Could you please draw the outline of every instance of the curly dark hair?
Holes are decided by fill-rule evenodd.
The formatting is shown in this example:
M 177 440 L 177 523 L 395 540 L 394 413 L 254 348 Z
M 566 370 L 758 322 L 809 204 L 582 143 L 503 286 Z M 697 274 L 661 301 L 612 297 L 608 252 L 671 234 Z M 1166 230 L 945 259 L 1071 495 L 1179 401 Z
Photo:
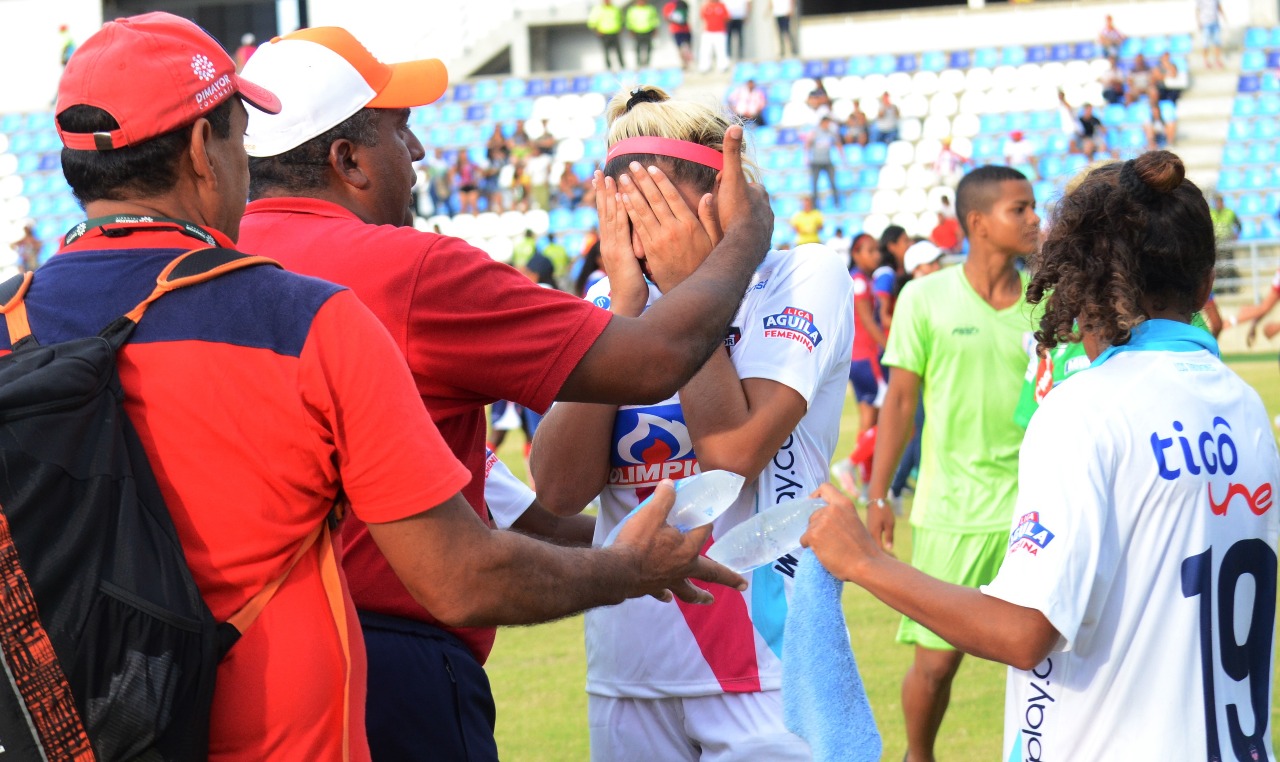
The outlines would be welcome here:
M 190 146 L 192 125 L 188 124 L 140 143 L 112 150 L 100 151 L 62 148 L 61 163 L 64 176 L 81 206 L 100 200 L 123 200 L 136 197 L 154 197 L 172 190 L 178 181 L 178 161 Z M 110 132 L 119 128 L 119 123 L 106 110 L 86 105 L 73 105 L 59 113 L 56 118 L 63 130 L 72 133 Z M 223 141 L 231 136 L 232 98 L 228 98 L 205 114 L 214 135 Z
M 274 156 L 249 158 L 251 200 L 259 199 L 271 190 L 295 193 L 318 189 L 325 184 L 329 165 L 330 147 L 336 140 L 346 139 L 357 145 L 369 147 L 378 145 L 376 109 L 363 108 L 330 129 L 292 149 Z
M 1035 335 L 1042 352 L 1062 343 L 1079 341 L 1082 333 L 1091 333 L 1110 346 L 1128 342 L 1132 328 L 1149 318 L 1148 310 L 1175 310 L 1189 317 L 1203 305 L 1197 303 L 1216 263 L 1215 239 L 1208 206 L 1198 186 L 1186 179 L 1183 162 L 1169 151 L 1150 151 L 1131 161 L 1110 163 L 1093 170 L 1058 202 L 1048 236 L 1032 263 L 1034 274 L 1026 290 L 1028 303 L 1046 303 L 1040 328 Z

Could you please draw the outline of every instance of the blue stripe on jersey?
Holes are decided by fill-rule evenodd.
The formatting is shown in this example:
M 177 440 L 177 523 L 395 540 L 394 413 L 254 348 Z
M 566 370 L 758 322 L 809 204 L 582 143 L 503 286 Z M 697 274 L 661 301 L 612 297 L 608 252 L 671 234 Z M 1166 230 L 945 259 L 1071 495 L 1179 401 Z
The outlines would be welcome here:
M 289 273 L 273 267 L 263 266 L 238 271 L 164 295 L 150 306 L 131 339 L 132 344 L 193 340 L 267 349 L 284 356 L 299 357 L 317 310 L 342 287 L 325 281 Z M 26 298 L 30 326 L 37 341 L 46 344 L 97 334 L 109 323 L 141 302 L 153 289 L 159 272 L 184 250 L 177 249 L 68 252 L 57 255 L 38 270 Z M 0 330 L 0 350 L 10 347 L 7 333 Z
M 774 570 L 772 564 L 755 569 L 751 574 L 750 589 L 752 597 L 751 618 L 755 629 L 778 659 L 782 659 L 784 629 L 788 606 L 785 592 L 783 575 Z M 756 513 L 762 510 L 760 494 L 757 490 L 756 505 Z

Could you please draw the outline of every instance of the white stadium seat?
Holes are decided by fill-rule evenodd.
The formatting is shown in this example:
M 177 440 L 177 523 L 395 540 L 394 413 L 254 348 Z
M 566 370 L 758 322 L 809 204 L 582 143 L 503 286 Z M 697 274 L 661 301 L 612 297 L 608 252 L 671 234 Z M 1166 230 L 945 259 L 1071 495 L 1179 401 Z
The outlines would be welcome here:
M 887 164 L 881 168 L 878 183 L 878 188 L 885 190 L 898 190 L 906 186 L 906 170 L 904 165 L 893 165 Z M 911 145 L 903 143 L 909 152 L 911 149 Z
M 879 190 L 872 197 L 871 209 L 872 215 L 876 214 L 888 216 L 898 212 L 899 195 L 896 191 L 890 190 Z
M 959 113 L 954 119 L 952 125 L 952 134 L 957 140 L 971 138 L 977 136 L 980 131 L 981 127 L 980 119 L 974 114 L 970 113 Z
M 531 111 L 530 119 L 546 120 L 558 116 L 558 101 L 557 96 L 547 95 L 537 97 L 534 101 Z
M 1015 67 L 1009 66 L 998 66 L 992 72 L 992 80 L 991 87 L 1008 90 L 1018 86 L 1020 79 L 1018 71 Z
M 1031 63 L 1020 65 L 1016 70 L 1017 74 L 1017 86 L 1022 87 L 1035 88 L 1044 82 L 1042 75 L 1042 68 L 1039 64 Z
M 905 72 L 896 72 L 889 75 L 886 82 L 886 89 L 894 99 L 900 98 L 911 92 L 912 88 L 912 79 L 911 75 Z
M 926 191 L 922 188 L 909 188 L 900 193 L 899 206 L 900 212 L 909 212 L 917 215 L 925 211 L 927 203 L 927 198 Z
M 944 116 L 932 116 L 924 120 L 923 131 L 923 137 L 926 139 L 933 139 L 938 140 L 952 135 L 951 120 Z
M 929 112 L 929 107 L 930 103 L 928 97 L 921 95 L 908 95 L 895 101 L 898 106 L 901 116 L 906 117 L 925 117 Z
M 904 141 L 913 142 L 919 140 L 923 133 L 922 122 L 919 118 L 905 118 L 900 121 L 899 126 L 899 138 Z
M 492 230 L 481 224 L 481 231 L 494 235 L 500 235 L 510 237 L 522 235 L 525 229 L 529 229 L 525 219 L 525 213 L 513 210 L 502 213 L 498 218 L 496 228 Z
M 449 216 L 443 215 L 434 215 L 423 220 L 423 225 L 420 226 L 415 223 L 415 227 L 421 230 L 432 231 L 438 226 L 443 234 L 448 235 L 452 235 L 453 225 L 452 220 Z
M 885 166 L 902 166 L 912 162 L 914 155 L 914 149 L 913 144 L 905 140 L 898 140 L 889 144 L 887 148 L 886 155 Z
M 878 238 L 890 224 L 890 220 L 887 214 L 872 213 L 864 219 L 862 228 L 863 232 Z
M 476 216 L 469 214 L 456 214 L 452 219 L 451 229 L 449 235 L 460 238 L 470 238 L 477 235 Z
M 916 144 L 914 160 L 916 164 L 925 164 L 932 166 L 941 151 L 942 146 L 940 138 L 947 137 L 947 132 L 932 138 L 927 134 L 928 130 L 928 125 L 926 122 L 926 136 Z
M 991 88 L 994 78 L 993 71 L 984 67 L 975 67 L 968 70 L 965 76 L 965 90 L 970 91 L 985 91 Z
M 938 92 L 940 87 L 939 76 L 936 72 L 930 71 L 921 71 L 914 74 L 912 78 L 912 92 L 916 94 L 928 96 Z
M 591 117 L 602 116 L 606 111 L 608 100 L 604 95 L 600 93 L 593 92 L 582 95 L 582 114 Z
M 955 95 L 951 93 L 941 92 L 932 96 L 929 105 L 929 114 L 935 116 L 950 117 L 955 115 L 959 108 L 959 102 Z
M 538 236 L 544 235 L 549 231 L 550 225 L 548 211 L 537 209 L 524 213 L 524 220 L 523 227 L 531 230 Z
M 949 92 L 955 94 L 959 93 L 966 89 L 967 85 L 965 72 L 958 69 L 946 69 L 938 75 L 938 90 L 942 92 Z

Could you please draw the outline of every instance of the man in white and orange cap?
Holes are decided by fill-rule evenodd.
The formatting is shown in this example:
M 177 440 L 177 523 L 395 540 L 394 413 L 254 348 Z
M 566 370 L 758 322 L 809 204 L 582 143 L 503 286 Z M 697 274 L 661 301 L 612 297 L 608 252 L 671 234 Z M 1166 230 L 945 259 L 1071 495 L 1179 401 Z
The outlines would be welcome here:
M 556 399 L 612 403 L 657 402 L 670 396 L 693 375 L 723 338 L 752 273 L 768 249 L 773 219 L 763 190 L 747 184 L 739 163 L 741 128 L 731 130 L 717 205 L 724 238 L 702 267 L 639 318 L 623 318 L 563 293 L 537 287 L 519 273 L 458 239 L 412 229 L 412 162 L 423 157 L 424 149 L 408 127 L 409 109 L 439 99 L 448 87 L 444 66 L 433 60 L 384 65 L 341 28 L 299 30 L 261 47 L 244 71 L 278 90 L 285 105 L 280 114 L 250 121 L 246 139 L 252 182 L 242 241 L 247 248 L 279 258 L 290 269 L 350 286 L 383 321 L 402 348 L 424 403 L 456 456 L 471 469 L 472 480 L 462 493 L 483 518 L 484 404 L 503 398 L 542 412 Z M 493 700 L 481 665 L 493 647 L 493 628 L 447 629 L 400 586 L 367 528 L 357 521 L 345 526 L 346 570 L 367 639 L 370 661 L 368 720 L 371 747 L 376 757 L 411 760 L 428 748 L 440 759 L 495 759 Z M 453 589 L 462 597 L 493 588 L 494 583 L 478 578 Z M 461 543 L 450 551 L 455 558 L 472 552 Z M 531 579 L 543 571 L 528 567 Z
M 389 581 L 454 623 L 543 620 L 638 595 L 679 596 L 693 603 L 707 599 L 686 577 L 744 585 L 741 579 L 697 556 L 707 533 L 681 534 L 663 523 L 673 498 L 669 487 L 619 551 L 560 548 L 509 533 L 490 532 L 458 493 L 472 476 L 451 454 L 421 403 L 396 342 L 350 289 L 259 265 L 163 297 L 151 308 L 117 358 L 125 408 L 154 471 L 196 585 L 215 617 L 224 622 L 275 579 L 280 588 L 219 664 L 208 727 L 174 716 L 166 735 L 131 734 L 138 758 L 255 761 L 369 760 L 364 728 L 365 658 L 362 637 L 332 543 L 316 541 L 340 492 L 395 574 Z M 31 332 L 43 345 L 95 334 L 146 296 L 175 257 L 196 250 L 235 245 L 250 178 L 243 142 L 248 103 L 264 114 L 281 111 L 276 94 L 240 74 L 219 44 L 194 23 L 162 12 L 107 22 L 71 59 L 60 82 L 56 112 L 64 175 L 90 218 L 71 229 L 60 250 L 34 277 L 24 299 Z M 166 692 L 181 677 L 157 662 L 118 681 Z M 80 712 L 110 710 L 119 682 L 112 680 L 110 696 L 76 695 Z M 8 332 L 0 330 L 0 352 L 10 351 Z M 86 737 L 102 753 L 91 726 Z

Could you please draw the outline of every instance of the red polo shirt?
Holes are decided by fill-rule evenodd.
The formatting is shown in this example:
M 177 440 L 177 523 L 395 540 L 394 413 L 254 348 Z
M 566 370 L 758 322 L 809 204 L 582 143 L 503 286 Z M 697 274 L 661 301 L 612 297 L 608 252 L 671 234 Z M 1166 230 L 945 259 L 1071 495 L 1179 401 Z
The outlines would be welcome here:
M 141 439 L 170 512 L 194 578 L 214 616 L 223 621 L 283 570 L 303 539 L 327 515 L 340 484 L 357 518 L 382 523 L 412 516 L 455 495 L 470 476 L 450 454 L 419 402 L 397 347 L 368 309 L 346 288 L 269 267 L 253 267 L 166 295 L 151 305 L 118 360 L 126 410 Z M 370 758 L 365 735 L 365 651 L 350 595 L 342 595 L 352 658 L 348 673 L 321 572 L 322 550 L 317 545 L 300 560 L 269 604 L 219 665 L 210 732 L 212 761 L 342 760 L 344 734 L 352 761 Z M 147 296 L 164 266 L 184 251 L 208 245 L 173 230 L 114 224 L 131 234 L 110 238 L 95 227 L 40 268 L 26 299 L 33 336 L 45 344 L 94 334 Z M 350 717 L 344 716 L 344 691 L 350 689 Z M 209 230 L 221 246 L 233 246 L 225 236 Z M 7 333 L 0 331 L 0 351 L 9 350 Z
M 387 326 L 409 365 L 422 400 L 454 455 L 468 467 L 473 479 L 462 492 L 473 508 L 488 521 L 484 505 L 485 405 L 504 398 L 541 412 L 549 408 L 568 376 L 608 324 L 610 313 L 562 292 L 536 286 L 524 275 L 460 240 L 410 228 L 366 224 L 342 206 L 311 198 L 278 198 L 250 202 L 241 225 L 240 248 L 276 259 L 290 270 L 349 286 Z M 400 584 L 360 521 L 344 525 L 346 571 L 357 608 L 439 624 Z M 467 644 L 482 664 L 492 648 L 495 628 L 450 629 Z

